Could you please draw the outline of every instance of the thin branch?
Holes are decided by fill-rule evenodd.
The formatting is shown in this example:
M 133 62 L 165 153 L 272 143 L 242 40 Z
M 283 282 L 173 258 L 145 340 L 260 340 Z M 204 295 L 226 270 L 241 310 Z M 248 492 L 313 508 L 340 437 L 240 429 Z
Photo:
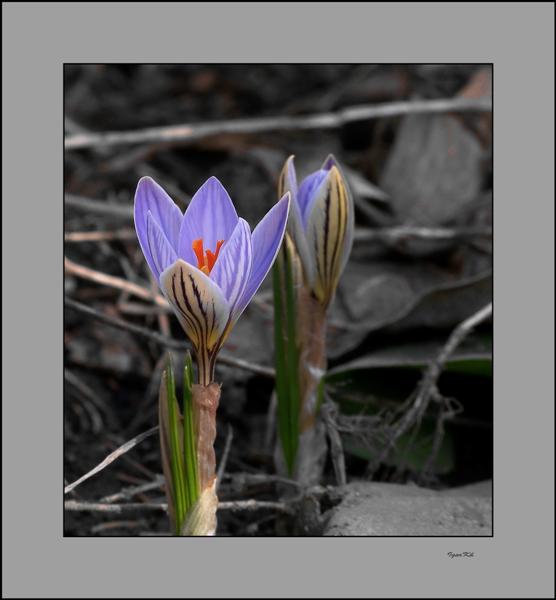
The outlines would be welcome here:
M 167 311 L 160 306 L 151 306 L 138 302 L 130 302 L 120 301 L 116 304 L 118 311 L 122 314 L 126 314 L 144 316 L 150 316 L 152 315 L 157 316 L 163 313 L 165 314 Z
M 73 500 L 66 500 L 64 503 L 64 509 L 70 511 L 85 512 L 99 512 L 121 514 L 125 512 L 148 511 L 156 511 L 167 512 L 167 503 L 151 502 L 153 503 L 143 503 L 139 502 L 133 503 L 118 504 L 98 502 L 84 502 Z
M 259 501 L 251 499 L 246 500 L 228 501 L 219 502 L 218 506 L 218 510 L 225 510 L 233 512 L 265 510 L 272 510 L 288 514 L 293 514 L 293 507 L 284 502 L 264 501 Z
M 64 241 L 71 243 L 91 242 L 135 239 L 137 235 L 133 229 L 120 229 L 122 230 L 110 231 L 105 231 L 69 232 L 64 235 Z
M 411 404 L 395 426 L 388 443 L 378 458 L 376 464 L 382 463 L 399 438 L 415 423 L 419 422 L 426 410 L 431 398 L 437 393 L 437 381 L 451 355 L 460 344 L 471 332 L 478 325 L 492 316 L 492 303 L 489 303 L 457 326 L 449 337 L 447 341 L 434 360 L 430 362 L 422 378 L 412 399 Z
M 120 329 L 125 330 L 150 340 L 161 346 L 178 351 L 182 351 L 191 350 L 191 346 L 188 342 L 184 342 L 165 336 L 154 331 L 105 314 L 77 301 L 65 296 L 64 300 L 65 306 L 71 308 L 89 316 L 106 324 Z M 241 359 L 230 356 L 223 352 L 218 355 L 218 362 L 225 365 L 241 369 L 270 378 L 275 378 L 275 373 L 274 369 L 260 365 Z
M 475 111 L 483 112 L 493 110 L 490 98 L 473 99 L 461 97 L 446 99 L 416 100 L 370 105 L 353 106 L 335 112 L 298 116 L 282 116 L 225 120 L 214 122 L 185 124 L 122 132 L 86 133 L 76 133 L 65 138 L 65 149 L 78 149 L 103 146 L 112 146 L 124 144 L 162 143 L 173 142 L 189 143 L 211 136 L 225 134 L 249 134 L 273 131 L 288 131 L 337 128 L 349 122 L 413 114 L 424 114 L 454 112 Z
M 328 399 L 323 405 L 321 411 L 325 425 L 330 444 L 331 455 L 333 467 L 337 483 L 340 487 L 346 485 L 347 481 L 344 452 L 341 437 L 338 430 L 337 420 L 338 408 L 332 400 Z
M 105 458 L 104 460 L 84 475 L 64 488 L 64 494 L 69 493 L 82 483 L 101 471 L 114 461 L 140 443 L 157 432 L 160 427 L 156 426 L 136 436 L 119 447 Z
M 154 480 L 138 486 L 133 486 L 122 489 L 121 491 L 104 497 L 100 499 L 100 503 L 114 503 L 123 500 L 127 500 L 139 494 L 161 488 L 164 484 L 164 477 L 159 476 Z
M 109 215 L 113 217 L 120 217 L 123 219 L 133 219 L 133 207 L 131 204 L 127 205 L 88 198 L 71 194 L 65 194 L 64 199 L 65 205 L 74 208 L 82 210 L 88 213 L 96 213 Z
M 66 500 L 64 503 L 64 510 L 82 512 L 98 512 L 118 514 L 141 511 L 167 512 L 167 503 L 163 502 L 113 504 L 100 502 L 85 502 L 74 500 Z M 293 514 L 293 507 L 283 502 L 249 500 L 226 501 L 218 503 L 218 510 L 236 512 L 266 510 L 272 510 L 288 514 Z
M 233 428 L 228 424 L 228 431 L 227 435 L 224 449 L 220 463 L 218 468 L 216 480 L 216 490 L 217 492 L 225 472 L 227 462 L 233 439 Z
M 155 303 L 160 306 L 170 310 L 166 299 L 160 294 L 154 294 L 146 288 L 119 277 L 114 276 L 103 273 L 76 263 L 67 258 L 64 258 L 64 268 L 67 274 L 72 275 L 110 287 L 121 290 L 133 295 Z
M 442 241 L 463 240 L 479 238 L 492 238 L 492 228 L 487 227 L 483 228 L 463 228 L 459 229 L 443 228 L 411 227 L 409 226 L 399 226 L 395 227 L 371 229 L 365 228 L 356 228 L 354 234 L 354 242 L 378 241 L 384 243 L 395 243 L 411 239 L 418 239 L 436 241 Z

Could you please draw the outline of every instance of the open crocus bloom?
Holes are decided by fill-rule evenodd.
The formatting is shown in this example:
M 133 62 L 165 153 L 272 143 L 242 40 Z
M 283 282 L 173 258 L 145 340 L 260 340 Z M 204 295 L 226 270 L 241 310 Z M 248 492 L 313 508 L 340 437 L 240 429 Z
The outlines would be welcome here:
M 346 181 L 334 157 L 330 155 L 319 170 L 309 175 L 298 184 L 293 155 L 289 157 L 284 166 L 279 181 L 279 195 L 290 192 L 292 199 L 288 229 L 292 237 L 304 271 L 305 280 L 317 298 L 326 307 L 334 295 L 340 276 L 349 257 L 353 240 L 354 217 L 353 202 Z
M 144 177 L 138 183 L 135 198 L 134 216 L 137 235 L 148 264 L 196 351 L 201 383 L 208 384 L 212 379 L 216 356 L 232 327 L 254 295 L 273 264 L 284 235 L 290 204 L 289 193 L 285 195 L 264 217 L 252 233 L 246 220 L 238 217 L 230 197 L 218 179 L 212 177 L 196 192 L 184 214 L 161 187 L 152 178 Z

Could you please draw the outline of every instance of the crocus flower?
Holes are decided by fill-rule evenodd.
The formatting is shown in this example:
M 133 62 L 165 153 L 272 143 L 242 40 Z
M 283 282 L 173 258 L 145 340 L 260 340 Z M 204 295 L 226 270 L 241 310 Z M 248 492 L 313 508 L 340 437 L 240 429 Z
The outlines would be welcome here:
M 330 155 L 319 170 L 310 174 L 298 184 L 293 155 L 288 158 L 281 173 L 278 186 L 280 196 L 289 191 L 292 196 L 292 202 L 288 230 L 292 237 L 303 268 L 305 280 L 315 296 L 326 307 L 333 297 L 341 274 L 349 257 L 353 240 L 354 217 L 353 202 L 346 181 L 334 157 Z
M 135 196 L 134 218 L 137 235 L 148 265 L 193 345 L 197 356 L 200 383 L 208 385 L 212 380 L 216 356 L 233 326 L 258 289 L 272 265 L 283 239 L 290 205 L 289 193 L 285 195 L 265 216 L 252 233 L 247 222 L 238 216 L 227 191 L 215 177 L 208 179 L 194 195 L 184 215 L 160 185 L 148 177 L 143 177 L 138 184 Z

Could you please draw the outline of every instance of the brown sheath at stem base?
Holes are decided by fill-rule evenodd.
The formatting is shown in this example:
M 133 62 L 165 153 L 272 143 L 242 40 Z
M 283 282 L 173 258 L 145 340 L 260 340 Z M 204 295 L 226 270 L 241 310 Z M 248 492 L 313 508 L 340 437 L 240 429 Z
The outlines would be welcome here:
M 300 421 L 299 425 L 301 433 L 313 427 L 317 416 L 318 388 L 321 380 L 325 373 L 327 360 L 326 353 L 326 310 L 304 285 L 298 292 L 297 305 L 297 323 L 298 341 L 300 349 L 299 366 L 300 392 Z
M 212 485 L 216 476 L 216 462 L 214 448 L 214 443 L 216 436 L 216 413 L 220 398 L 221 388 L 219 384 L 213 382 L 207 386 L 196 384 L 192 386 L 194 425 L 197 438 L 196 442 L 198 471 L 201 492 Z
M 327 361 L 326 352 L 326 308 L 314 297 L 306 286 L 301 285 L 297 289 L 297 322 L 296 327 L 299 352 L 299 361 L 298 366 L 300 399 L 299 416 L 299 440 L 293 472 L 294 479 L 306 487 L 320 483 L 326 460 L 327 447 L 325 429 L 319 415 L 319 385 L 325 373 Z
M 206 386 L 195 383 L 192 387 L 192 393 L 194 424 L 196 435 L 197 462 L 200 490 L 200 496 L 197 502 L 190 511 L 185 521 L 182 533 L 184 535 L 215 535 L 217 523 L 216 515 L 218 500 L 215 489 L 216 477 L 216 461 L 214 449 L 214 443 L 216 436 L 216 412 L 218 407 L 221 391 L 220 385 L 214 382 Z

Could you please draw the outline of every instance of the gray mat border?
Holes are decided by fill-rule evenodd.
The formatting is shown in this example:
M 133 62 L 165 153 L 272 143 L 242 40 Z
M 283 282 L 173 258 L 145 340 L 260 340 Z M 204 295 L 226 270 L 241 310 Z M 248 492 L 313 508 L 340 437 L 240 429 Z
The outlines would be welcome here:
M 337 597 L 552 597 L 553 593 L 553 467 L 554 143 L 554 11 L 552 3 L 473 4 L 451 3 L 200 4 L 194 3 L 3 3 L 3 10 L 3 343 L 3 592 L 6 597 Z M 60 473 L 62 462 L 62 219 L 62 62 L 251 62 L 493 62 L 495 66 L 495 476 L 496 537 L 477 539 L 236 539 L 188 540 L 166 539 L 62 539 Z M 447 551 L 474 550 L 476 558 L 464 561 L 447 558 Z

